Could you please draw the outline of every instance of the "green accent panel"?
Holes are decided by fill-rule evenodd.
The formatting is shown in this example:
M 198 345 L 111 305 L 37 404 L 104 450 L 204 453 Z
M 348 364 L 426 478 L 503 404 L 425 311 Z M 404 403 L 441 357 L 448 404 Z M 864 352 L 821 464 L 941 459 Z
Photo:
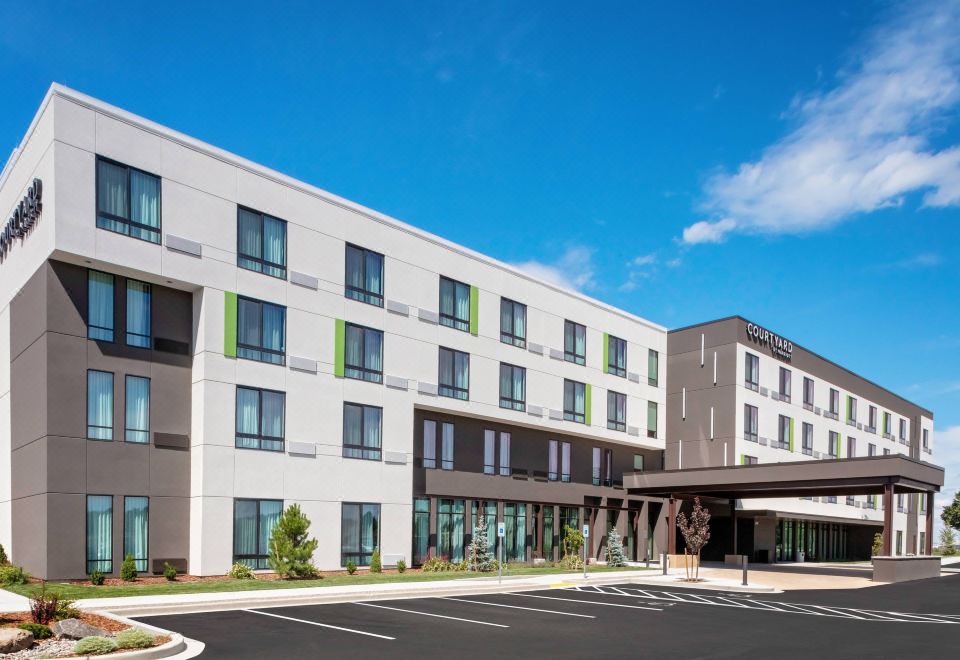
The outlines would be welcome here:
M 584 402 L 585 406 L 585 424 L 590 427 L 591 424 L 592 396 L 592 389 L 590 384 L 585 384 Z
M 742 452 L 740 455 L 740 465 L 746 465 L 745 456 Z
M 609 333 L 603 333 L 603 356 L 602 369 L 604 373 L 608 373 L 609 359 Z
M 479 300 L 479 292 L 477 287 L 471 285 L 470 290 L 470 333 L 476 337 L 478 334 L 478 322 Z
M 236 357 L 237 351 L 237 294 L 234 292 L 224 291 L 224 355 L 230 357 Z
M 789 428 L 789 451 L 794 452 L 794 419 L 790 417 Z
M 344 364 L 345 342 L 345 321 L 341 319 L 335 319 L 335 345 L 334 368 L 334 376 L 344 378 Z

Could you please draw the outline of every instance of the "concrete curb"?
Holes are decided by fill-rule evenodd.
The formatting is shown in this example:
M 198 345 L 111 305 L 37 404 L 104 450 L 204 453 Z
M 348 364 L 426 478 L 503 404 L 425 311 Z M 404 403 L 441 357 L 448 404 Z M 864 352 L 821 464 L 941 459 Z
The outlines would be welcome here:
M 158 646 L 145 649 L 138 649 L 110 654 L 105 657 L 127 660 L 152 660 L 171 657 L 183 653 L 188 647 L 186 639 L 179 633 L 135 621 L 108 611 L 98 611 L 97 614 L 110 618 L 130 626 L 147 630 L 155 634 L 170 637 L 170 641 Z M 91 659 L 94 656 L 77 656 Z

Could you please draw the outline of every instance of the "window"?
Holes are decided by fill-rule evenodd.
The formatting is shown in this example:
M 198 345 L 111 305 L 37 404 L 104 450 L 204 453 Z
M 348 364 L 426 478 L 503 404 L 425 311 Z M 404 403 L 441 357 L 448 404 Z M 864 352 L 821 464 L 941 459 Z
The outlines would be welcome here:
M 882 431 L 885 436 L 891 435 L 891 414 L 887 412 L 883 412 L 883 427 Z
M 94 571 L 105 573 L 112 573 L 113 522 L 112 515 L 113 498 L 109 495 L 87 495 L 86 500 L 86 570 L 88 574 Z
M 905 512 L 905 499 L 903 493 L 898 493 L 896 497 L 896 504 L 898 512 Z
M 607 372 L 611 374 L 625 378 L 627 374 L 626 370 L 627 366 L 627 342 L 614 336 L 608 335 L 607 340 Z
M 423 433 L 423 467 L 429 469 L 434 469 L 437 467 L 436 458 L 436 422 L 432 420 L 424 420 Z
M 782 449 L 790 449 L 790 441 L 792 422 L 791 418 L 783 415 L 779 415 L 778 424 L 778 447 Z
M 437 554 L 453 562 L 461 562 L 464 558 L 465 501 L 461 499 L 440 499 L 438 508 L 437 521 Z
M 853 437 L 847 437 L 847 451 L 846 458 L 856 458 L 856 439 Z
M 500 450 L 499 454 L 500 464 L 499 472 L 500 476 L 511 476 L 511 434 L 508 432 L 500 432 Z
M 877 408 L 871 404 L 868 409 L 868 431 L 876 433 L 877 423 Z
M 268 559 L 270 538 L 282 512 L 283 503 L 279 500 L 234 499 L 233 562 L 246 565 L 254 569 L 269 569 Z
M 500 407 L 510 409 L 521 411 L 525 411 L 525 378 L 526 370 L 522 367 L 501 363 L 500 368 Z
M 100 341 L 114 342 L 114 276 L 103 272 L 88 270 L 88 313 L 87 317 L 88 333 L 88 338 Z
M 745 353 L 745 385 L 746 387 L 755 391 L 759 390 L 759 357 L 749 353 Z
M 513 345 L 522 348 L 526 348 L 526 315 L 527 309 L 525 305 L 505 298 L 501 298 L 500 333 L 501 342 Z
M 382 408 L 373 406 L 345 402 L 343 416 L 343 457 L 379 461 L 381 457 L 382 415 Z
M 496 467 L 495 462 L 496 458 L 496 432 L 492 430 L 484 430 L 484 466 L 483 470 L 484 474 L 492 475 L 496 473 Z
M 754 465 L 759 463 L 757 456 L 742 455 L 742 465 Z
M 238 206 L 238 263 L 239 267 L 282 279 L 286 279 L 287 223 L 280 219 Z
M 601 485 L 602 471 L 601 463 L 602 459 L 602 455 L 601 448 L 595 446 L 592 451 L 592 457 L 593 461 L 592 466 L 592 485 L 597 486 Z
M 838 458 L 839 456 L 840 434 L 830 430 L 828 434 L 829 440 L 828 455 L 832 458 Z
M 381 383 L 383 378 L 383 335 L 382 331 L 348 323 L 345 323 L 344 377 L 377 383 Z
M 150 388 L 151 382 L 149 378 L 127 375 L 125 379 L 125 442 L 149 444 L 150 416 Z
M 412 563 L 415 565 L 420 565 L 428 559 L 429 551 L 430 500 L 428 498 L 414 498 L 413 527 L 413 550 Z
M 627 398 L 625 394 L 612 391 L 608 391 L 607 396 L 607 428 L 613 430 L 622 431 L 626 431 L 626 412 Z
M 139 170 L 102 158 L 97 158 L 97 227 L 154 243 L 160 243 L 161 204 L 160 178 Z
M 445 422 L 441 424 L 441 468 L 444 470 L 454 470 L 454 424 Z
M 384 255 L 351 244 L 347 244 L 345 259 L 346 266 L 345 281 L 345 297 L 376 306 L 382 307 L 384 303 Z
M 855 424 L 857 420 L 857 411 L 858 403 L 856 398 L 849 396 L 847 398 L 847 423 Z
M 634 454 L 633 459 L 633 469 L 636 471 L 644 471 L 644 456 L 641 454 Z
M 872 443 L 868 443 L 868 456 L 873 457 L 871 456 L 876 456 L 877 452 L 876 451 L 876 445 Z
M 756 442 L 758 441 L 758 408 L 749 404 L 745 404 L 744 409 L 744 438 L 749 441 Z
M 151 285 L 138 281 L 128 279 L 126 283 L 127 298 L 126 303 L 126 341 L 128 345 L 145 348 L 151 348 Z
M 285 364 L 285 307 L 238 296 L 237 357 L 281 365 Z
M 652 349 L 648 349 L 648 384 L 651 386 L 657 387 L 659 382 L 658 375 L 659 356 L 658 351 Z
M 839 399 L 840 395 L 838 390 L 831 388 L 829 392 L 829 411 L 834 417 L 838 416 L 839 412 Z
M 899 439 L 902 441 L 906 441 L 907 433 L 907 424 L 906 420 L 901 418 L 899 421 Z
M 884 456 L 889 455 L 891 454 L 891 450 L 888 448 L 884 448 L 883 450 L 883 454 Z
M 902 530 L 896 530 L 896 555 L 903 555 L 903 534 Z
M 92 370 L 88 370 L 87 387 L 87 438 L 97 440 L 113 440 L 113 402 L 114 398 L 113 385 L 114 373 Z
M 647 414 L 647 436 L 651 438 L 657 438 L 658 411 L 658 403 L 653 401 L 648 401 Z
M 855 497 L 853 496 L 847 496 L 846 499 L 846 504 L 849 506 L 855 506 Z
M 466 332 L 470 332 L 471 312 L 471 291 L 469 285 L 444 277 L 440 277 L 440 304 L 439 321 L 442 325 Z
M 440 346 L 439 351 L 439 395 L 454 398 L 465 400 L 469 399 L 469 354 Z
M 380 522 L 381 508 L 379 504 L 367 503 L 346 503 L 342 503 L 341 531 L 341 566 L 346 566 L 348 561 L 352 561 L 359 566 L 369 566 L 374 550 L 380 546 Z
M 560 443 L 561 447 L 561 465 L 560 480 L 563 482 L 571 482 L 571 443 L 565 441 Z
M 802 452 L 806 455 L 813 455 L 813 425 L 805 422 L 802 425 Z
M 573 421 L 579 423 L 585 423 L 585 392 L 586 386 L 582 383 L 564 379 L 564 419 L 568 421 Z
M 581 365 L 585 365 L 586 340 L 586 327 L 568 320 L 564 324 L 564 360 Z
M 559 474 L 558 465 L 559 467 L 559 444 L 557 440 L 550 439 L 548 446 L 548 481 L 557 481 Z
M 922 448 L 925 450 L 929 450 L 929 440 L 928 429 L 922 429 Z
M 813 379 L 804 376 L 803 383 L 803 403 L 805 407 L 813 407 L 814 403 L 814 383 Z
M 783 367 L 779 367 L 779 391 L 781 401 L 791 402 L 792 376 L 791 371 Z
M 132 555 L 138 572 L 148 572 L 148 557 L 149 497 L 127 496 L 124 500 L 124 557 Z
M 236 430 L 235 447 L 276 451 L 284 451 L 284 421 L 285 393 L 237 386 L 236 391 Z

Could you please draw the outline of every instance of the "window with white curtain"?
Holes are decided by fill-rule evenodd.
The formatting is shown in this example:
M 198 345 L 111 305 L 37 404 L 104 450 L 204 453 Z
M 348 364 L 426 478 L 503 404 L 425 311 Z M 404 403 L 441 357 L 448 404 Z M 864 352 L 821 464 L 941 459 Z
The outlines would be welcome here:
M 384 305 L 384 255 L 351 244 L 347 244 L 345 258 L 346 267 L 345 280 L 345 297 L 380 307 Z
M 564 332 L 564 360 L 581 365 L 585 365 L 586 340 L 586 328 L 582 325 L 565 319 Z
M 345 402 L 343 412 L 343 456 L 349 458 L 355 458 L 380 461 L 381 457 L 382 407 L 372 406 Z
M 349 378 L 363 380 L 370 382 L 381 383 L 383 379 L 383 332 L 378 330 L 349 323 L 345 323 L 344 363 L 344 377 Z
M 653 349 L 648 349 L 648 385 L 655 387 L 657 387 L 659 383 L 659 352 Z
M 758 408 L 749 404 L 744 404 L 744 437 L 746 441 L 758 442 L 758 419 L 759 415 Z
M 151 348 L 151 302 L 152 294 L 150 285 L 143 282 L 128 279 L 126 283 L 127 296 L 126 301 L 126 343 L 131 346 L 146 348 Z
M 592 481 L 593 485 L 598 486 L 601 484 L 601 448 L 595 446 L 592 450 Z
M 607 339 L 608 343 L 607 352 L 607 372 L 614 375 L 626 378 L 627 374 L 627 341 L 608 334 Z
M 571 447 L 570 442 L 561 442 L 561 469 L 560 480 L 563 482 L 571 482 Z
M 285 364 L 285 318 L 286 308 L 281 306 L 248 298 L 238 297 L 237 306 L 237 357 L 281 365 Z
M 470 286 L 446 277 L 440 277 L 439 324 L 467 332 L 470 332 Z
M 503 408 L 521 411 L 525 411 L 525 381 L 526 369 L 518 366 L 501 363 L 500 368 L 500 407 Z
M 444 470 L 454 470 L 454 424 L 445 422 L 441 424 L 441 468 Z
M 585 384 L 578 382 L 564 379 L 564 419 L 568 421 L 573 421 L 579 423 L 585 423 Z
M 275 451 L 284 451 L 284 424 L 285 394 L 281 392 L 237 386 L 236 391 L 236 434 L 235 447 L 241 448 L 257 449 Z
M 150 418 L 150 387 L 151 383 L 150 378 L 127 375 L 125 379 L 125 441 L 127 442 L 149 444 Z
M 149 521 L 149 498 L 142 496 L 125 496 L 124 501 L 124 557 L 129 555 L 133 557 L 138 572 L 148 572 L 149 545 L 148 541 Z
M 286 279 L 287 223 L 283 220 L 238 206 L 238 266 L 274 277 Z
M 753 354 L 745 353 L 745 379 L 744 383 L 746 387 L 755 391 L 759 390 L 759 357 Z
M 423 468 L 434 469 L 437 467 L 436 458 L 436 422 L 432 420 L 424 420 L 423 427 Z
M 341 566 L 346 566 L 347 562 L 352 560 L 357 566 L 369 566 L 374 550 L 380 546 L 380 522 L 381 508 L 379 504 L 371 503 L 346 503 L 342 503 L 341 533 Z
M 113 406 L 114 398 L 113 383 L 114 373 L 88 369 L 87 376 L 87 438 L 97 440 L 113 440 Z
M 97 227 L 154 243 L 160 243 L 161 209 L 160 178 L 137 169 L 98 157 L 97 162 L 97 216 L 96 223 Z
M 87 495 L 86 500 L 86 570 L 87 574 L 97 571 L 104 573 L 112 573 L 112 542 L 113 520 L 112 516 L 113 498 L 109 495 Z
M 791 401 L 792 393 L 792 375 L 790 370 L 780 366 L 779 371 L 779 385 L 780 391 L 779 393 L 782 400 L 789 403 Z
M 254 569 L 269 569 L 269 540 L 282 512 L 283 502 L 279 500 L 253 499 L 234 499 L 233 539 L 233 562 L 246 565 Z
M 506 298 L 501 298 L 501 313 L 500 332 L 501 342 L 522 348 L 526 348 L 526 318 L 527 306 Z
M 559 476 L 559 458 L 558 454 L 559 448 L 559 444 L 557 440 L 549 439 L 548 456 L 548 481 L 556 481 Z
M 439 385 L 438 392 L 440 396 L 455 398 L 466 400 L 469 398 L 469 354 L 440 346 L 439 351 Z
M 647 436 L 651 438 L 656 438 L 658 430 L 658 404 L 654 401 L 648 401 L 647 424 Z
M 87 316 L 88 338 L 100 341 L 114 342 L 114 275 L 93 270 L 88 270 L 88 312 Z
M 607 398 L 607 424 L 609 430 L 626 431 L 626 412 L 627 398 L 625 394 L 612 391 L 608 391 Z
M 508 432 L 500 432 L 499 473 L 502 476 L 511 476 L 511 434 Z
M 484 465 L 483 470 L 484 474 L 494 475 L 496 471 L 495 459 L 496 453 L 496 431 L 488 429 L 484 431 Z

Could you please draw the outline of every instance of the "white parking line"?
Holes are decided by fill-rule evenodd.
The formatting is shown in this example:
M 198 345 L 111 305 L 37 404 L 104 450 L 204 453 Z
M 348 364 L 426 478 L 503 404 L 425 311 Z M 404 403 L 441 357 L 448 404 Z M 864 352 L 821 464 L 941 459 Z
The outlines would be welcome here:
M 484 602 L 450 597 L 443 599 L 467 603 L 523 610 L 562 615 L 595 619 L 596 617 L 592 615 L 565 612 L 526 607 L 497 603 Z
M 662 608 L 648 607 L 596 601 L 545 596 L 532 594 L 514 593 L 513 595 L 525 597 L 529 597 L 554 600 L 581 603 L 593 605 L 608 606 L 655 611 L 663 611 Z
M 394 641 L 394 637 L 372 633 L 364 631 L 347 628 L 301 619 L 255 610 L 247 609 L 242 611 L 296 622 L 315 626 L 325 628 L 367 636 Z
M 499 624 L 490 622 L 474 620 L 444 615 L 391 607 L 369 603 L 364 603 L 358 602 L 354 605 L 358 605 L 407 613 L 431 617 L 440 618 L 495 627 L 505 628 L 509 628 L 509 625 Z

